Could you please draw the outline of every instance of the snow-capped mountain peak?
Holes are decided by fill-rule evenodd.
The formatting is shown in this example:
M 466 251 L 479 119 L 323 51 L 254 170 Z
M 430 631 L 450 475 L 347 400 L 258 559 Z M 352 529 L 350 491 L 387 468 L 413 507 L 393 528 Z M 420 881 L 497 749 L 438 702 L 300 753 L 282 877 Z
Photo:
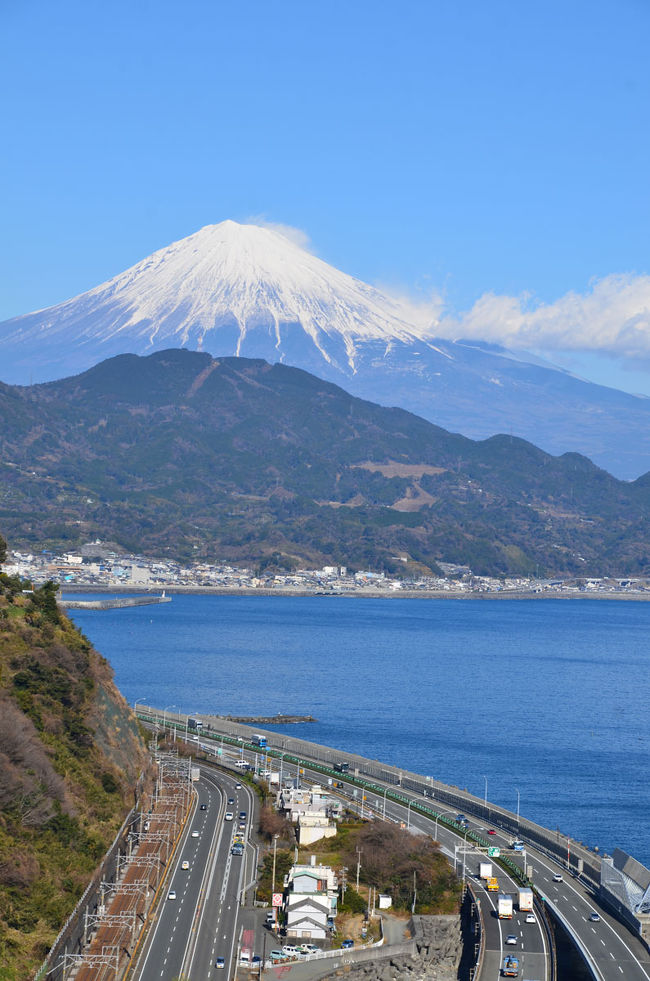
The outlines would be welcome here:
M 419 335 L 399 303 L 370 286 L 330 266 L 274 229 L 228 220 L 201 230 L 156 252 L 109 281 L 64 303 L 10 322 L 18 332 L 35 328 L 41 339 L 65 332 L 73 342 L 92 340 L 112 350 L 121 342 L 124 349 L 141 353 L 167 346 L 209 347 L 239 355 L 250 347 L 251 333 L 263 332 L 276 350 L 276 361 L 288 358 L 283 343 L 283 325 L 299 325 L 326 362 L 354 370 L 356 342 L 374 340 L 389 345 L 396 340 L 411 342 Z

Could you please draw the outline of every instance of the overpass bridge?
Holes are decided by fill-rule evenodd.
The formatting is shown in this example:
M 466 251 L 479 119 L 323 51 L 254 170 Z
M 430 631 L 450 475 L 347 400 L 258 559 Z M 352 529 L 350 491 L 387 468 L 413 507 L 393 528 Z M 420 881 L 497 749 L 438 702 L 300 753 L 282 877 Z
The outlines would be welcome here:
M 514 884 L 532 884 L 541 903 L 564 927 L 596 981 L 650 981 L 650 917 L 643 907 L 650 895 L 650 873 L 632 859 L 626 863 L 621 856 L 603 857 L 556 831 L 552 831 L 460 789 L 401 768 L 272 731 L 257 729 L 219 717 L 202 714 L 201 741 L 219 757 L 233 751 L 251 758 L 272 757 L 284 772 L 308 770 L 314 779 L 333 778 L 349 787 L 351 797 L 373 794 L 382 804 L 384 814 L 423 820 L 423 829 L 441 839 L 443 830 L 449 841 L 466 842 L 483 850 L 499 844 L 505 853 L 497 860 Z M 188 732 L 190 718 L 139 705 L 137 714 L 145 720 Z M 523 855 L 509 850 L 510 838 L 520 838 L 527 848 Z M 262 749 L 253 744 L 253 734 L 265 734 L 268 746 Z M 591 921 L 595 900 L 601 904 L 599 922 Z M 494 977 L 494 962 L 482 969 L 481 977 Z M 458 823 L 456 811 L 469 817 L 469 828 Z M 343 775 L 333 767 L 344 760 L 350 769 Z

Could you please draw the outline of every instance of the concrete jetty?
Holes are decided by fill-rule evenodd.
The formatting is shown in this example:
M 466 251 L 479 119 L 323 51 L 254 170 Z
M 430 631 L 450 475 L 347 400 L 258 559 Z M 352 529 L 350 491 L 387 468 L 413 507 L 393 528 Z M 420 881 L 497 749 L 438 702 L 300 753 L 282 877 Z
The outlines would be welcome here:
M 116 597 L 111 599 L 89 600 L 80 600 L 63 597 L 57 598 L 57 604 L 64 609 L 103 610 L 126 608 L 171 602 L 172 598 L 163 592 L 161 596 L 141 596 L 137 597 L 127 596 Z

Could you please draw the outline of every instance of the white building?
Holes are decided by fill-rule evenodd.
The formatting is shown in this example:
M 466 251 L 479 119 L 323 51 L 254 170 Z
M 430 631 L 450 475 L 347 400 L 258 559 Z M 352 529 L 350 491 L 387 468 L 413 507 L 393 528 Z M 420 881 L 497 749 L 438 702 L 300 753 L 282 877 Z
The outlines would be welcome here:
M 304 939 L 325 939 L 327 935 L 328 918 L 336 916 L 337 908 L 338 885 L 336 876 L 330 866 L 315 865 L 315 856 L 312 856 L 312 865 L 294 865 L 285 879 L 284 909 L 286 916 L 286 931 L 287 937 Z

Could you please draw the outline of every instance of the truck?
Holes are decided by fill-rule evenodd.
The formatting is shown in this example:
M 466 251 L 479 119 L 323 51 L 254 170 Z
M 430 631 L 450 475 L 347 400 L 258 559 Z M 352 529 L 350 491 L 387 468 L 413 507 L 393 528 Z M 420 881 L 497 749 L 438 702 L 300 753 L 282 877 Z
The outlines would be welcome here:
M 533 890 L 528 887 L 520 887 L 518 894 L 518 902 L 519 910 L 522 911 L 532 912 L 534 904 Z
M 259 747 L 267 747 L 267 739 L 264 735 L 256 734 L 252 738 L 252 744 Z
M 188 717 L 188 728 L 193 729 L 202 728 L 203 724 L 201 719 Z
M 505 894 L 499 894 L 497 911 L 499 919 L 512 919 L 513 915 L 513 905 L 512 896 Z
M 497 891 L 498 893 L 499 888 L 499 884 L 497 878 L 493 876 L 487 878 L 487 891 Z
M 338 761 L 334 763 L 333 769 L 338 772 L 345 773 L 349 772 L 349 763 L 344 761 Z
M 507 977 L 519 977 L 519 961 L 518 957 L 508 956 L 504 958 L 502 969 L 502 976 Z
M 479 864 L 479 875 L 481 879 L 490 879 L 493 875 L 493 868 L 492 863 L 488 862 L 482 862 L 482 860 Z

